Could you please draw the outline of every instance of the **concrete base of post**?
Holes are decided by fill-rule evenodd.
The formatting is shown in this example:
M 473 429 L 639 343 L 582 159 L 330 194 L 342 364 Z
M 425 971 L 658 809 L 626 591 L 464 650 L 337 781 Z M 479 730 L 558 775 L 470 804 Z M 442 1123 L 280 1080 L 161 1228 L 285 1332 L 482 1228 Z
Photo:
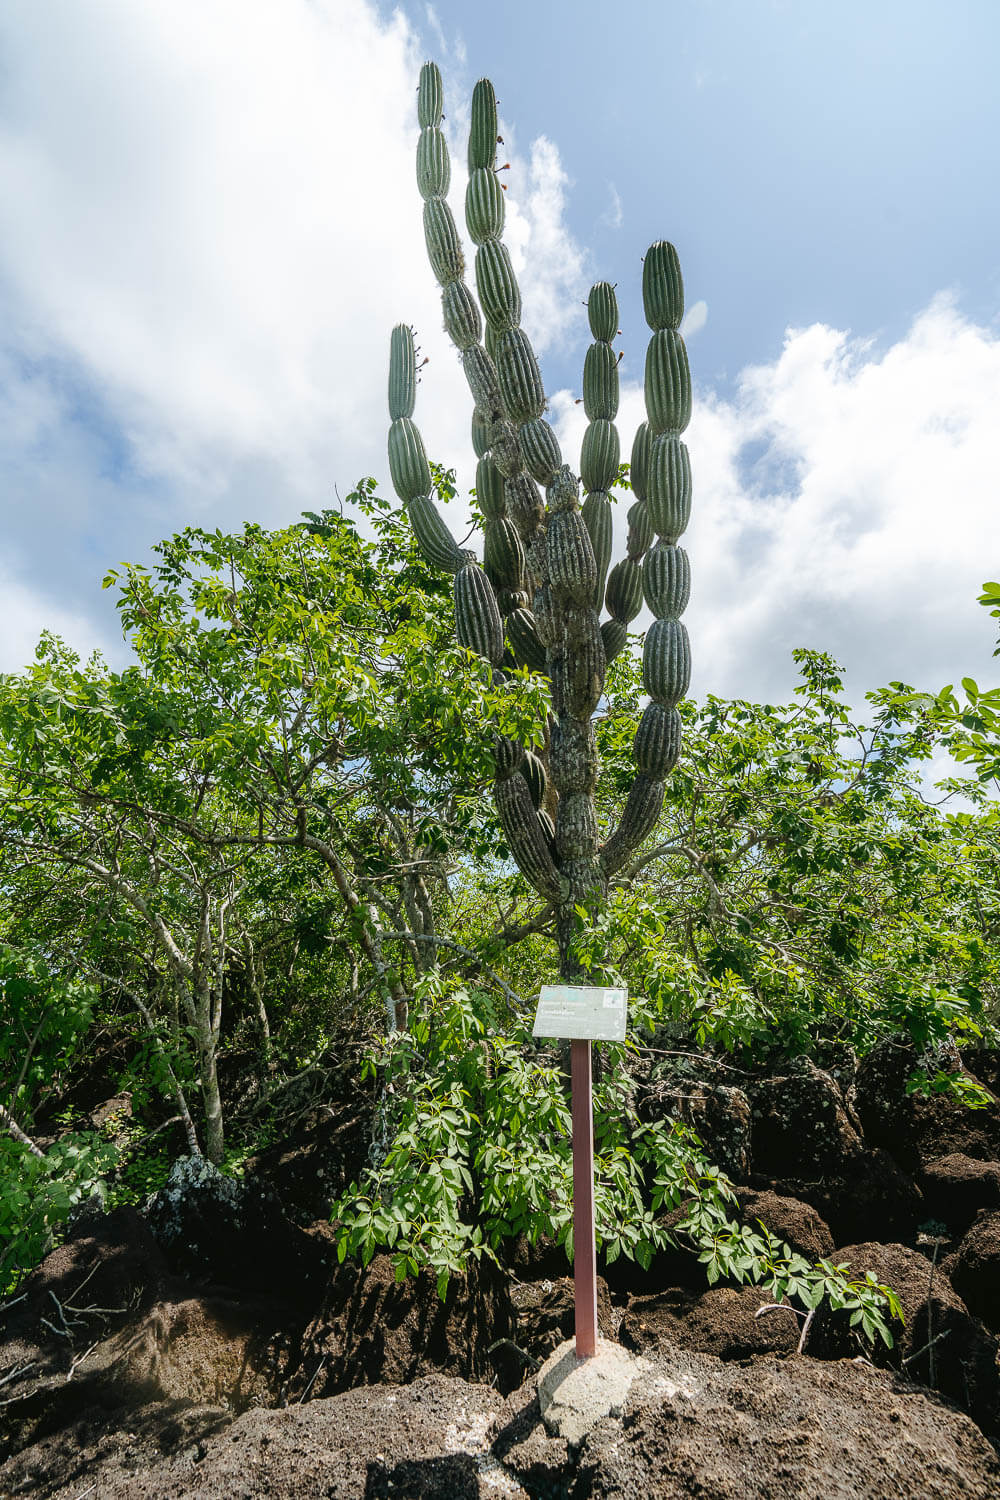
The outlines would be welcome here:
M 555 1350 L 538 1373 L 537 1384 L 541 1415 L 549 1434 L 561 1436 L 573 1447 L 578 1446 L 594 1425 L 605 1416 L 621 1416 L 631 1386 L 638 1376 L 651 1368 L 647 1362 L 633 1355 L 619 1345 L 598 1338 L 595 1355 L 582 1359 L 575 1354 L 575 1340 L 566 1341 Z

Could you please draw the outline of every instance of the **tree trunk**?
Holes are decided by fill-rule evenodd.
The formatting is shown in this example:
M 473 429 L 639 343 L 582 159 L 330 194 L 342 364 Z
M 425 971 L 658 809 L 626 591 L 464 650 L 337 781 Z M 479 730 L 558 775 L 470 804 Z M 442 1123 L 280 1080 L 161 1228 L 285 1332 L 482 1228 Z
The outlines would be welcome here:
M 222 1105 L 217 1074 L 217 1055 L 215 1046 L 211 1045 L 203 1055 L 201 1070 L 202 1096 L 205 1122 L 206 1158 L 216 1166 L 222 1161 L 225 1147 Z

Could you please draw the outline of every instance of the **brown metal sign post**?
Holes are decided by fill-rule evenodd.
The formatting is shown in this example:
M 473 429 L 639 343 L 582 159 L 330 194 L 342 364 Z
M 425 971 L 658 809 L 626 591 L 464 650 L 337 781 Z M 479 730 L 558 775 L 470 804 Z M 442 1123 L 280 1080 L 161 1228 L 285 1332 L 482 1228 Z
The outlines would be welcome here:
M 571 1044 L 571 1084 L 572 1118 L 574 1283 L 576 1354 L 579 1359 L 596 1354 L 597 1326 L 596 1243 L 594 1196 L 592 1077 L 590 1040 L 572 1039 Z
M 542 989 L 533 1029 L 534 1036 L 571 1040 L 571 1103 L 573 1170 L 573 1232 L 576 1358 L 587 1359 L 597 1352 L 596 1243 L 594 1195 L 594 1156 L 591 1040 L 624 1041 L 627 1015 L 627 995 L 625 990 L 593 987 L 547 986 Z

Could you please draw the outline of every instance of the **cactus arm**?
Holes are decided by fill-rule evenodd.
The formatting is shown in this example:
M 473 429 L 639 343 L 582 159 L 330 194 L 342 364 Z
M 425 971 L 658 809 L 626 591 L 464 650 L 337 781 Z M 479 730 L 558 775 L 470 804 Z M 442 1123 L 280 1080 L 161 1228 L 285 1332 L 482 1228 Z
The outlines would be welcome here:
M 421 436 L 412 419 L 416 390 L 416 356 L 412 329 L 403 323 L 393 329 L 390 340 L 389 403 L 391 423 L 388 439 L 388 452 L 392 481 L 398 496 L 405 506 L 421 552 L 431 565 L 456 573 L 463 564 L 463 557 L 431 497 L 431 477 Z
M 554 861 L 548 836 L 534 805 L 531 791 L 524 776 L 519 771 L 496 781 L 494 789 L 496 804 L 502 828 L 519 869 L 542 896 L 551 901 L 557 897 L 560 885 L 559 874 Z
M 644 260 L 643 289 L 644 310 L 652 332 L 647 351 L 645 382 L 647 421 L 640 426 L 633 449 L 632 478 L 638 498 L 630 513 L 629 554 L 608 582 L 608 604 L 614 620 L 635 617 L 643 597 L 654 616 L 643 650 L 643 683 L 650 700 L 642 715 L 633 746 L 637 772 L 618 826 L 602 847 L 601 864 L 606 878 L 616 874 L 656 825 L 662 808 L 665 778 L 676 762 L 681 748 L 681 727 L 677 705 L 687 691 L 690 673 L 690 644 L 681 618 L 690 594 L 690 570 L 686 553 L 675 544 L 688 523 L 691 503 L 691 476 L 687 449 L 680 437 L 690 418 L 691 390 L 686 351 L 678 328 L 683 316 L 683 287 L 676 249 L 663 240 L 651 246 Z M 649 551 L 651 534 L 658 538 Z

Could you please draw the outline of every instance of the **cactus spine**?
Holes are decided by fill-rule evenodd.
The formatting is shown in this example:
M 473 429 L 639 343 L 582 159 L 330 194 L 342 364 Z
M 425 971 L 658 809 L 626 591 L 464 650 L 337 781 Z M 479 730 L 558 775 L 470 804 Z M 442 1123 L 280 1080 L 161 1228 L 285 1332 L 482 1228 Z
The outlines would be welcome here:
M 478 461 L 476 487 L 484 522 L 483 565 L 459 550 L 434 504 L 424 446 L 413 420 L 417 366 L 412 331 L 400 323 L 390 343 L 389 456 L 393 481 L 427 561 L 454 573 L 457 640 L 501 672 L 512 664 L 549 676 L 552 702 L 546 752 L 537 754 L 500 735 L 494 739 L 495 799 L 504 832 L 520 871 L 553 908 L 563 975 L 577 975 L 569 947 L 576 907 L 604 899 L 608 882 L 657 823 L 664 796 L 663 780 L 680 752 L 679 702 L 687 687 L 691 655 L 682 615 L 691 588 L 686 554 L 676 545 L 690 512 L 690 469 L 681 435 L 691 412 L 690 378 L 682 336 L 683 290 L 676 250 L 664 240 L 649 248 L 642 271 L 644 308 L 651 331 L 645 372 L 646 416 L 631 450 L 634 503 L 629 511 L 626 556 L 607 574 L 612 553 L 613 491 L 619 468 L 617 335 L 619 314 L 614 286 L 600 281 L 587 299 L 592 341 L 582 371 L 587 422 L 580 467 L 585 500 L 545 417 L 546 399 L 537 360 L 521 321 L 521 293 L 503 238 L 505 203 L 496 168 L 497 102 L 489 80 L 477 82 L 472 101 L 465 216 L 474 251 L 476 299 L 465 279 L 465 257 L 446 198 L 452 169 L 442 127 L 443 91 L 437 66 L 427 62 L 419 75 L 417 173 L 430 266 L 441 286 L 444 324 L 460 355 L 473 400 L 472 441 Z M 622 650 L 644 597 L 655 617 L 644 651 L 644 684 L 651 698 L 635 737 L 636 774 L 619 824 L 601 844 L 594 801 L 598 764 L 592 717 L 602 694 L 607 662 Z M 598 618 L 604 601 L 610 618 Z

